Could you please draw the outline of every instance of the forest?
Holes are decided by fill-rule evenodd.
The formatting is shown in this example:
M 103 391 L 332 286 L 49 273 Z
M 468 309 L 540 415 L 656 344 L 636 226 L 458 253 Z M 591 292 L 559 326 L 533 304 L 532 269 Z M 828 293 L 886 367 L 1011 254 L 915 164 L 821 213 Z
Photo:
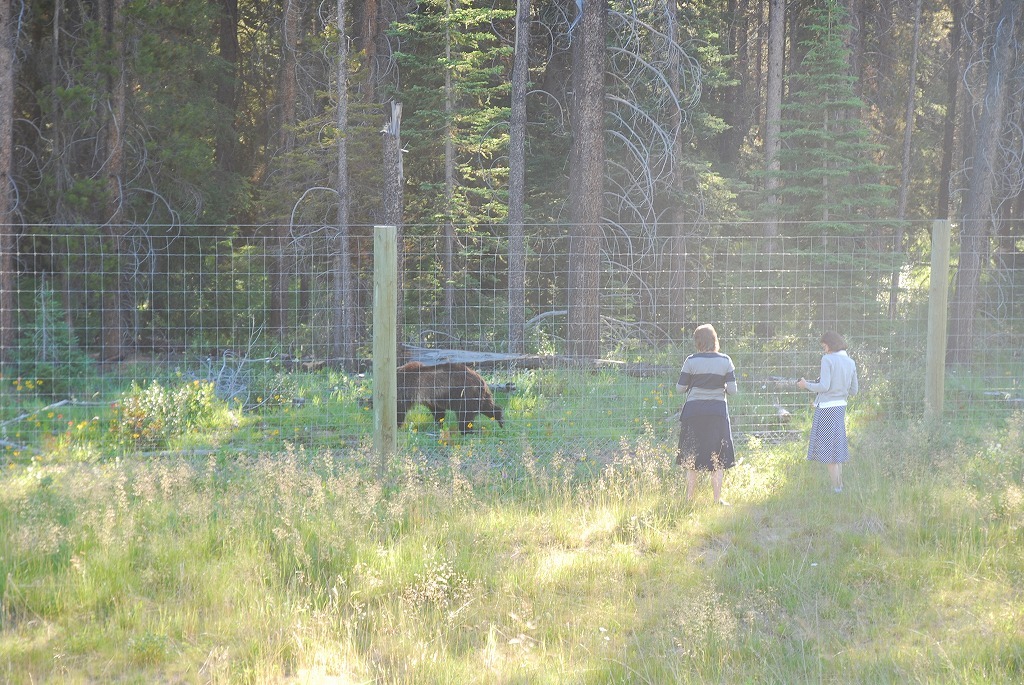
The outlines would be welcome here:
M 619 269 L 664 273 L 651 325 L 671 340 L 690 319 L 670 294 L 688 286 L 693 238 L 757 238 L 766 253 L 835 238 L 887 257 L 872 287 L 890 292 L 890 314 L 899 300 L 902 256 L 928 246 L 928 219 L 950 218 L 957 225 L 957 273 L 950 302 L 949 361 L 969 360 L 984 286 L 994 278 L 1015 283 L 1024 242 L 1024 68 L 1022 3 L 1011 0 L 384 0 L 15 0 L 0 6 L 0 171 L 7 180 L 0 193 L 0 353 L 11 360 L 49 292 L 79 344 L 105 360 L 197 330 L 229 330 L 225 321 L 196 323 L 197 309 L 231 318 L 233 309 L 207 303 L 196 283 L 240 255 L 260 266 L 263 279 L 247 288 L 267 334 L 288 341 L 310 297 L 321 297 L 330 311 L 321 354 L 353 367 L 366 344 L 370 235 L 374 224 L 398 225 L 404 247 L 419 241 L 431 247 L 405 261 L 415 288 L 426 289 L 440 329 L 452 331 L 455 310 L 485 277 L 468 278 L 470 266 L 482 268 L 502 314 L 501 349 L 523 352 L 525 322 L 554 308 L 566 309 L 564 353 L 586 359 L 600 356 L 607 273 Z M 470 245 L 489 256 L 469 264 Z M 645 262 L 641 244 L 661 250 Z
M 677 683 L 1017 683 L 1024 670 L 1024 3 L 1020 0 L 0 0 L 0 682 L 9 683 Z M 396 234 L 398 348 L 473 354 L 504 420 L 478 415 L 465 435 L 420 404 L 406 416 L 394 453 L 373 443 L 386 415 L 372 370 L 375 237 Z M 676 450 L 683 397 L 677 382 L 695 323 L 714 323 L 740 386 L 727 405 L 739 459 L 724 480 L 725 506 L 702 481 L 693 500 Z M 852 455 L 841 493 L 807 456 L 814 397 L 796 384 L 821 369 L 820 334 L 834 328 L 846 337 L 861 380 L 846 417 Z

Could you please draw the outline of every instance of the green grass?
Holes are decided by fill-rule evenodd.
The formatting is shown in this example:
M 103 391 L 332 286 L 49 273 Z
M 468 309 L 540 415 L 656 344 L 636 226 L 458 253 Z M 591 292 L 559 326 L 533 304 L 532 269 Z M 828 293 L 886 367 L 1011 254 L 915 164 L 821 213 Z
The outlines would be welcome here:
M 223 386 L 211 406 L 203 405 L 202 421 L 186 422 L 170 433 L 143 434 L 135 443 L 121 420 L 126 399 L 157 384 L 172 398 L 199 379 L 215 375 L 196 365 L 173 367 L 157 363 L 106 368 L 101 376 L 81 381 L 72 401 L 47 395 L 30 379 L 0 375 L 0 463 L 26 464 L 34 460 L 94 462 L 118 456 L 190 453 L 283 451 L 287 445 L 300 445 L 311 451 L 358 449 L 372 434 L 373 418 L 368 405 L 373 380 L 326 369 L 315 372 L 265 365 L 243 378 L 245 391 L 226 398 Z M 495 401 L 505 409 L 506 427 L 480 416 L 472 436 L 440 429 L 422 406 L 410 414 L 398 437 L 401 450 L 440 453 L 457 445 L 521 451 L 528 445 L 546 458 L 560 452 L 585 452 L 588 458 L 607 461 L 618 447 L 620 436 L 638 435 L 649 428 L 659 440 L 671 441 L 678 425 L 672 418 L 683 402 L 675 390 L 675 372 L 664 371 L 658 378 L 635 378 L 619 370 L 544 369 L 491 371 L 484 374 L 495 389 L 512 382 L 514 392 L 495 391 Z M 769 436 L 780 431 L 805 431 L 810 420 L 809 393 L 763 381 L 772 371 L 770 365 L 739 373 L 740 392 L 729 400 L 734 432 L 741 436 Z M 879 373 L 873 360 L 864 353 L 863 394 L 854 401 L 855 409 L 873 420 L 909 421 L 923 414 L 922 389 L 904 380 L 920 376 L 915 372 Z M 970 383 L 951 382 L 946 401 L 950 410 L 982 421 L 1007 416 L 1019 403 L 983 395 L 981 380 Z M 136 418 L 157 407 L 144 398 L 133 405 Z M 778 409 L 792 413 L 789 424 L 779 423 Z
M 119 418 L 112 408 L 133 393 L 132 380 L 144 391 L 154 381 L 125 376 L 118 387 L 109 378 L 104 381 L 105 392 L 89 400 L 52 407 L 53 399 L 40 396 L 18 379 L 0 382 L 0 440 L 0 458 L 22 464 L 34 458 L 87 461 L 101 460 L 113 454 L 226 451 L 282 451 L 287 443 L 315 450 L 358 446 L 372 433 L 373 417 L 367 403 L 372 393 L 372 381 L 331 371 L 317 372 L 268 373 L 255 380 L 244 401 L 227 401 L 211 409 L 212 420 L 200 430 L 183 430 L 156 443 L 142 439 L 134 446 L 118 428 Z M 616 447 L 621 435 L 642 432 L 645 422 L 655 426 L 660 435 L 668 435 L 676 426 L 669 418 L 682 404 L 674 389 L 674 379 L 633 379 L 614 371 L 586 373 L 558 370 L 508 372 L 489 377 L 491 381 L 514 382 L 515 392 L 495 392 L 496 402 L 504 408 L 508 419 L 504 430 L 487 417 L 478 417 L 475 435 L 464 437 L 440 428 L 422 405 L 412 411 L 400 433 L 401 447 L 414 451 L 473 444 L 530 444 L 549 451 L 588 445 L 587 451 L 605 453 Z M 753 394 L 735 401 L 738 431 L 744 429 L 744 414 L 750 411 L 774 417 L 774 409 L 767 413 Z M 188 374 L 165 372 L 155 381 L 170 395 L 195 382 Z
M 832 495 L 824 469 L 803 459 L 804 442 L 744 445 L 724 487 L 732 508 L 711 507 L 707 482 L 692 505 L 683 501 L 684 478 L 671 463 L 671 436 L 639 433 L 611 453 L 583 455 L 570 449 L 538 456 L 522 441 L 465 441 L 408 450 L 380 480 L 375 461 L 365 448 L 177 456 L 83 462 L 53 458 L 6 464 L 0 482 L 0 681 L 15 683 L 179 682 L 184 683 L 1011 683 L 1024 676 L 1024 417 L 975 428 L 881 424 L 855 412 L 850 421 L 854 452 L 843 495 Z

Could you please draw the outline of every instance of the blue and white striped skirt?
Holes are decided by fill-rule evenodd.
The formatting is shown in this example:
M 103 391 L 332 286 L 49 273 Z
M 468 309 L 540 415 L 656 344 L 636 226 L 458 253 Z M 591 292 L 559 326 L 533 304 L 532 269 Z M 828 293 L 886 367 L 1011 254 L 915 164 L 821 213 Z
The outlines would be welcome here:
M 846 406 L 815 407 L 807 455 L 807 459 L 827 464 L 842 463 L 849 461 L 850 456 L 845 425 Z

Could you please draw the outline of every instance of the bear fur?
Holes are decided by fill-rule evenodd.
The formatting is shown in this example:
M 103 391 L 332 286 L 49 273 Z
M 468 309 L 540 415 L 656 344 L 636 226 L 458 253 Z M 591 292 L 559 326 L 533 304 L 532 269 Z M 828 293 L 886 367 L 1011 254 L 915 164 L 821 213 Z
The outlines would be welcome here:
M 429 366 L 413 361 L 397 368 L 397 423 L 400 427 L 404 422 L 407 413 L 414 404 L 426 404 L 436 421 L 441 422 L 449 408 L 457 414 L 460 433 L 467 433 L 474 418 L 479 414 L 493 418 L 503 427 L 503 409 L 494 403 L 492 394 L 483 378 L 474 370 L 463 364 L 451 363 Z

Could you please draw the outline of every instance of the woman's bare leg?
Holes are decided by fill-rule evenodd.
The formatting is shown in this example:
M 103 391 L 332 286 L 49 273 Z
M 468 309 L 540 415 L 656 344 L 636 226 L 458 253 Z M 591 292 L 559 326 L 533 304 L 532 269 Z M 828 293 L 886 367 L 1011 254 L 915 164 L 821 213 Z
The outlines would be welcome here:
M 829 474 L 834 491 L 838 492 L 842 490 L 843 485 L 842 476 L 842 463 L 827 464 Z
M 714 501 L 715 504 L 722 504 L 721 493 L 724 477 L 724 469 L 719 469 L 712 472 L 711 477 Z

